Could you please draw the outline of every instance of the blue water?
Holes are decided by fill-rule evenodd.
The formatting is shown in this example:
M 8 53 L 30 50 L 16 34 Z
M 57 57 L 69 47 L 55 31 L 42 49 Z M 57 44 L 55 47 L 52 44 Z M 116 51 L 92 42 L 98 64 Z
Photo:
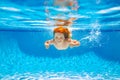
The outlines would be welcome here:
M 59 80 L 114 80 L 119 80 L 120 78 L 120 22 L 120 1 L 108 0 L 105 1 L 101 0 L 83 0 L 79 1 L 80 8 L 79 8 L 78 12 L 73 12 L 70 14 L 78 16 L 78 19 L 74 23 L 71 28 L 72 32 L 72 38 L 81 41 L 81 46 L 73 48 L 69 48 L 66 50 L 58 50 L 52 45 L 49 49 L 45 49 L 44 42 L 49 39 L 53 38 L 53 33 L 54 26 L 48 26 L 45 17 L 53 17 L 58 13 L 54 14 L 55 10 L 49 14 L 52 16 L 46 15 L 44 11 L 46 7 L 43 0 L 36 1 L 32 0 L 22 0 L 24 1 L 16 0 L 0 0 L 0 79 L 3 80 Z M 54 8 L 54 6 L 51 6 L 53 0 L 51 0 L 48 6 Z

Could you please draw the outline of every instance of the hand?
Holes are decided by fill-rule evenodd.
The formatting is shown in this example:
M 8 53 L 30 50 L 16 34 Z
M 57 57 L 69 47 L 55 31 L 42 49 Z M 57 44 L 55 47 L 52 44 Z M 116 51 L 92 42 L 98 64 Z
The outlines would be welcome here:
M 72 40 L 70 44 L 70 46 L 71 48 L 76 46 L 76 47 L 80 45 L 80 42 L 76 40 Z
M 50 44 L 49 44 L 48 40 L 46 43 L 45 41 L 45 45 L 46 49 L 48 49 Z

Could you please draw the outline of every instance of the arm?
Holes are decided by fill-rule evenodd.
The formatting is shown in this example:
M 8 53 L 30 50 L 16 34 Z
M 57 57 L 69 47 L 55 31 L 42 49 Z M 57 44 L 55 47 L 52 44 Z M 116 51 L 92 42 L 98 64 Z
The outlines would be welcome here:
M 52 45 L 53 44 L 53 40 L 49 40 L 45 42 L 45 46 L 47 50 L 51 44 Z
M 70 45 L 70 47 L 80 46 L 80 42 L 76 40 L 71 40 Z

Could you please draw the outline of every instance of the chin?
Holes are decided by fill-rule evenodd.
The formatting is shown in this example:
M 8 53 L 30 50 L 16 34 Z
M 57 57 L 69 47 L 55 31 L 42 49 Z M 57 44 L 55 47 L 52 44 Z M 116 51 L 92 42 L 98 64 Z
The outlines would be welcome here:
M 64 41 L 56 41 L 56 43 L 62 43 Z
M 58 41 L 57 43 L 62 44 L 60 43 L 63 43 Z

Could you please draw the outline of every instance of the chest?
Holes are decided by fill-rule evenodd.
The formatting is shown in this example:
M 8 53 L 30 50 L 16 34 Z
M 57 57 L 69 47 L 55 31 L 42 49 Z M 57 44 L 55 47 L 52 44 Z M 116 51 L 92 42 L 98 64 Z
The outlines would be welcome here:
M 54 44 L 54 46 L 58 49 L 67 49 L 69 46 L 70 45 L 66 42 L 62 43 L 64 44 Z

